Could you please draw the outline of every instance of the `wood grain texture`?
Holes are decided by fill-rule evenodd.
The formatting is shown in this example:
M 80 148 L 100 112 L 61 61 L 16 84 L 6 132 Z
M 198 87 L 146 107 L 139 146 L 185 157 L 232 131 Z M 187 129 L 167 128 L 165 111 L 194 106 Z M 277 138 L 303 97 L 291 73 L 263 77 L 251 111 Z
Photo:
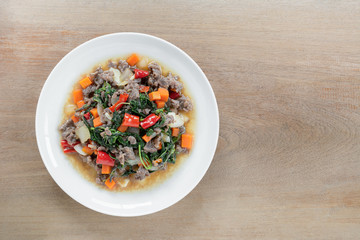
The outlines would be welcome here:
M 360 239 L 360 112 L 360 3 L 356 1 L 223 1 L 216 0 L 163 2 L 157 1 L 57 1 L 53 0 L 15 1 L 0 1 L 0 150 L 0 239 L 141 239 L 145 236 L 149 239 Z M 81 43 L 99 35 L 122 31 L 143 32 L 163 38 L 185 50 L 201 67 L 210 81 L 218 100 L 221 124 L 219 143 L 213 163 L 202 181 L 186 198 L 168 209 L 148 216 L 132 218 L 110 217 L 87 209 L 70 198 L 53 181 L 42 163 L 36 144 L 34 126 L 36 104 L 42 86 L 51 70 L 66 53 Z

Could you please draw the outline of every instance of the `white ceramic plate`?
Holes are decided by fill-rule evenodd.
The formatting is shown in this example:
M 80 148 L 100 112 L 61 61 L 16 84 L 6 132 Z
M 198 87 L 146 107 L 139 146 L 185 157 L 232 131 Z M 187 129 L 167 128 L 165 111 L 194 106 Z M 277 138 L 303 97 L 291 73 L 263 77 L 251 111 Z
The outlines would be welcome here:
M 39 98 L 36 114 L 36 134 L 39 151 L 45 165 L 55 182 L 71 197 L 86 207 L 105 214 L 120 216 L 138 216 L 153 213 L 169 207 L 183 198 L 199 183 L 210 165 L 216 149 L 219 131 L 219 119 L 217 103 L 212 89 L 205 75 L 197 64 L 183 51 L 167 41 L 148 35 L 136 33 L 116 33 L 98 37 L 82 44 L 66 55 L 56 66 L 50 74 L 44 85 Z M 79 80 L 81 74 L 87 73 L 92 67 L 101 62 L 111 58 L 116 58 L 134 52 L 150 57 L 174 70 L 186 84 L 189 90 L 196 107 L 195 139 L 191 153 L 176 170 L 173 174 L 162 183 L 147 190 L 132 192 L 112 192 L 99 188 L 87 180 L 76 170 L 65 156 L 60 147 L 60 136 L 58 129 L 62 116 L 62 110 L 67 97 L 74 83 Z

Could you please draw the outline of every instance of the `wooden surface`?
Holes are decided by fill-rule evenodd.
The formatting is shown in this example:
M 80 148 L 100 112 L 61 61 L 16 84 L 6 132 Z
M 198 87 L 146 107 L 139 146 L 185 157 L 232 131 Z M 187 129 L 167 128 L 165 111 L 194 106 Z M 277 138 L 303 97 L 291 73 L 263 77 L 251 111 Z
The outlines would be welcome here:
M 356 1 L 223 1 L 218 0 L 161 2 L 157 1 L 103 1 L 99 3 L 84 0 L 78 1 L 0 1 L 0 148 L 1 152 L 0 185 L 0 239 L 360 239 L 360 56 L 360 3 Z M 36 144 L 34 127 L 36 105 L 41 88 L 51 70 L 66 53 L 83 42 L 103 34 L 123 31 L 143 32 L 166 39 L 186 51 L 201 67 L 211 83 L 218 101 L 221 122 L 219 142 L 213 163 L 202 181 L 185 199 L 165 210 L 148 216 L 132 218 L 111 217 L 87 209 L 70 198 L 53 181 L 42 162 Z

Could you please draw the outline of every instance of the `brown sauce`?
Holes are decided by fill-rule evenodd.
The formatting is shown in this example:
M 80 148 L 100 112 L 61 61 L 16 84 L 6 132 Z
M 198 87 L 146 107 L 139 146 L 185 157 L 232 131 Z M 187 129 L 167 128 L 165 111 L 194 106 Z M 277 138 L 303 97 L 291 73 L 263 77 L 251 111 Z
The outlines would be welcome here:
M 133 191 L 145 189 L 156 186 L 157 185 L 164 181 L 173 174 L 176 169 L 186 160 L 191 151 L 189 154 L 178 154 L 176 158 L 176 164 L 168 163 L 166 170 L 159 170 L 150 174 L 151 175 L 140 181 L 136 180 L 130 175 L 130 180 L 126 187 L 123 187 L 118 184 L 110 191 Z M 107 187 L 95 183 L 96 175 L 97 175 L 95 169 L 82 161 L 80 157 L 77 153 L 65 154 L 70 161 L 75 169 L 77 169 L 84 178 L 93 183 L 97 186 L 101 188 L 108 189 Z M 193 110 L 189 112 L 180 112 L 189 118 L 189 120 L 185 125 L 187 134 L 188 133 L 194 134 L 195 118 L 195 105 L 192 101 L 193 106 Z M 192 99 L 187 89 L 188 89 L 186 85 L 181 80 L 181 76 L 166 66 L 156 61 L 161 67 L 163 75 L 166 76 L 170 71 L 175 75 L 179 75 L 179 80 L 183 83 L 184 87 L 181 92 Z M 73 101 L 71 91 L 68 95 L 67 101 L 64 106 L 62 123 L 71 117 L 71 113 L 69 115 L 65 109 L 68 104 L 74 104 Z M 98 64 L 90 70 L 89 68 L 89 73 L 94 72 L 97 67 L 101 65 L 104 70 L 109 70 L 107 65 L 109 60 Z M 74 89 L 81 88 L 78 82 L 88 74 L 82 74 L 74 85 L 72 90 Z M 115 61 L 117 62 L 121 59 L 127 59 L 128 55 L 124 57 L 110 59 L 111 61 Z M 116 179 L 120 182 L 127 178 L 121 179 Z M 154 60 L 147 58 L 149 63 Z M 142 70 L 147 70 L 146 68 Z

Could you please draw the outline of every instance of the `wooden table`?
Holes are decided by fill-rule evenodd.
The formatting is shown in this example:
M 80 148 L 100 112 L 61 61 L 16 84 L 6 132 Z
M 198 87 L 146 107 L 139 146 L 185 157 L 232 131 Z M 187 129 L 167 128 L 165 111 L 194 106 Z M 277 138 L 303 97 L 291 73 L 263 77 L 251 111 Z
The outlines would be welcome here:
M 0 6 L 0 148 L 1 152 L 0 185 L 0 239 L 360 239 L 360 43 L 360 3 L 356 1 L 223 1 L 218 0 L 161 2 L 155 1 L 104 1 L 97 3 L 85 0 L 79 1 L 34 0 L 30 1 L 1 1 Z M 201 67 L 211 83 L 218 101 L 221 122 L 219 142 L 212 165 L 199 185 L 184 199 L 170 208 L 148 216 L 132 218 L 111 217 L 92 211 L 75 202 L 58 187 L 45 168 L 38 151 L 35 136 L 35 110 L 40 90 L 53 67 L 69 51 L 85 41 L 103 34 L 126 31 L 147 33 L 166 39 L 186 51 Z

